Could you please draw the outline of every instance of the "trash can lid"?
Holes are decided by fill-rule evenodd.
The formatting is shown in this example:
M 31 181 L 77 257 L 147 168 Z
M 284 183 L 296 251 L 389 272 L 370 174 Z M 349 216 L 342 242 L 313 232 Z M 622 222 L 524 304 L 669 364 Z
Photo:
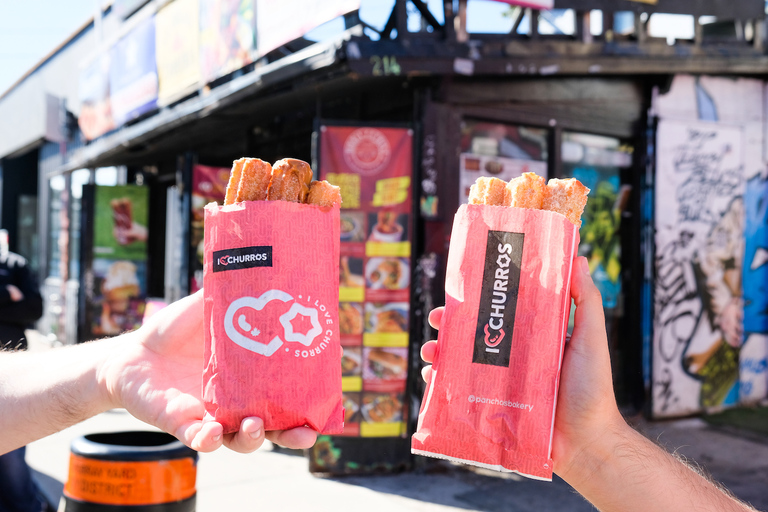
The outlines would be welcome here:
M 102 460 L 135 461 L 151 461 L 177 459 L 190 457 L 197 460 L 197 452 L 186 446 L 173 436 L 164 432 L 156 431 L 126 431 L 122 432 L 102 433 L 89 434 L 75 438 L 71 444 L 71 453 L 88 458 Z

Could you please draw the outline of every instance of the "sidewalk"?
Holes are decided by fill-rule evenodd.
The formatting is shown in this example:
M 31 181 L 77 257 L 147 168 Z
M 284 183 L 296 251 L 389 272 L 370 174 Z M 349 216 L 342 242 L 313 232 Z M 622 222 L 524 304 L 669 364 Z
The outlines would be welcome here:
M 388 476 L 333 478 L 317 478 L 308 473 L 308 462 L 304 457 L 273 450 L 268 442 L 254 454 L 242 455 L 224 449 L 208 454 L 201 454 L 198 466 L 197 501 L 199 511 L 226 510 L 360 512 L 382 512 L 403 511 L 426 512 L 460 510 L 533 512 L 554 510 L 568 512 L 592 511 L 596 510 L 562 480 L 555 478 L 553 483 L 538 482 L 512 474 L 504 474 L 438 461 L 427 470 Z M 731 427 L 725 430 L 699 419 L 651 423 L 638 418 L 631 418 L 637 429 L 666 448 L 696 462 L 739 497 L 761 510 L 768 512 L 768 438 L 758 434 L 742 435 Z M 153 429 L 122 410 L 112 410 L 28 446 L 27 459 L 50 501 L 57 504 L 67 477 L 70 443 L 75 437 L 89 433 Z
M 243 455 L 226 450 L 200 455 L 198 470 L 198 510 L 205 511 L 225 509 L 275 511 L 297 510 L 357 512 L 363 507 L 368 512 L 415 511 L 422 512 L 460 510 L 495 511 L 510 510 L 523 512 L 549 510 L 581 512 L 595 510 L 560 479 L 551 484 L 525 479 L 519 476 L 472 469 L 440 462 L 430 471 L 387 476 L 332 478 L 317 478 L 309 474 L 307 461 L 304 457 L 273 451 L 270 445 L 253 454 Z M 768 511 L 768 443 L 745 439 L 713 429 L 700 419 L 640 424 L 640 430 L 667 447 L 699 463 L 740 498 L 750 502 L 759 509 Z M 31 444 L 28 448 L 28 460 L 49 499 L 57 503 L 67 476 L 70 441 L 77 436 L 89 433 L 150 428 L 121 410 L 115 410 L 100 415 L 72 428 Z

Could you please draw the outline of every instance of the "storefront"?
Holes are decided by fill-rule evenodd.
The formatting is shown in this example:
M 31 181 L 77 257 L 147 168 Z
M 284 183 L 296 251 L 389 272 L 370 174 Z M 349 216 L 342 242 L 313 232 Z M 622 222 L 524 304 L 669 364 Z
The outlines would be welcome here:
M 721 48 L 693 44 L 687 53 L 617 35 L 606 29 L 598 37 L 577 29 L 567 38 L 543 39 L 533 26 L 527 36 L 475 37 L 466 43 L 453 30 L 453 15 L 448 8 L 443 25 L 421 13 L 429 29 L 409 33 L 398 13 L 405 15 L 405 2 L 398 1 L 378 41 L 365 36 L 353 9 L 344 16 L 348 28 L 337 36 L 314 44 L 302 38 L 267 44 L 260 58 L 241 61 L 197 66 L 199 41 L 175 41 L 178 51 L 170 54 L 162 31 L 177 33 L 184 22 L 197 23 L 195 2 L 180 0 L 163 5 L 150 3 L 111 46 L 113 55 L 130 36 L 147 53 L 135 76 L 108 81 L 96 56 L 85 69 L 87 106 L 80 125 L 92 140 L 61 161 L 51 145 L 41 149 L 41 196 L 46 212 L 41 218 L 47 306 L 44 327 L 64 342 L 80 341 L 137 325 L 145 312 L 200 288 L 201 204 L 220 199 L 232 160 L 248 155 L 272 162 L 289 156 L 311 162 L 317 177 L 339 182 L 345 191 L 345 231 L 340 302 L 348 325 L 344 377 L 350 415 L 348 437 L 323 440 L 313 460 L 317 471 L 342 472 L 409 467 L 407 433 L 413 429 L 422 389 L 419 373 L 419 346 L 436 335 L 424 320 L 431 309 L 443 303 L 445 266 L 452 218 L 477 176 L 514 177 L 529 170 L 550 178 L 577 177 L 592 190 L 581 233 L 580 253 L 588 257 L 592 275 L 602 291 L 618 401 L 629 410 L 647 409 L 656 390 L 651 359 L 654 314 L 651 289 L 659 256 L 652 242 L 654 184 L 658 113 L 648 112 L 673 81 L 670 72 L 758 75 L 765 58 L 754 37 L 723 57 Z M 375 371 L 374 356 L 407 361 L 407 371 Z M 347 144 L 365 155 L 356 167 L 345 160 Z M 388 38 L 399 27 L 399 37 Z

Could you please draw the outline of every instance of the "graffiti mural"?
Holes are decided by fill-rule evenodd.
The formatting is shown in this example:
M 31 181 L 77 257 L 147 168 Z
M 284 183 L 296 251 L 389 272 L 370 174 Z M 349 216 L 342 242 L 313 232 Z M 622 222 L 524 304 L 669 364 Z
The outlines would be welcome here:
M 745 218 L 745 228 L 744 232 L 745 248 L 743 271 L 743 317 L 744 340 L 740 354 L 740 402 L 745 403 L 755 403 L 768 395 L 768 309 L 768 179 L 761 175 L 756 175 L 747 181 L 744 194 Z
M 744 259 L 744 227 L 745 219 L 742 130 L 737 127 L 694 121 L 662 121 L 658 123 L 655 216 L 656 220 L 654 306 L 651 391 L 654 417 L 678 416 L 739 402 L 739 356 L 743 339 L 742 263 Z

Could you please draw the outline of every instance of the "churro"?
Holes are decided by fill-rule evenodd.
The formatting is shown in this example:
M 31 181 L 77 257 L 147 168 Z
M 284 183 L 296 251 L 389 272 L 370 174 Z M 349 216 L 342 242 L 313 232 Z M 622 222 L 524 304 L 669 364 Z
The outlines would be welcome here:
M 542 204 L 543 209 L 557 212 L 565 216 L 570 221 L 578 227 L 581 228 L 581 215 L 586 205 L 588 195 L 591 190 L 574 178 L 568 179 L 550 179 L 547 185 L 546 190 Z
M 326 181 L 313 181 L 310 186 L 306 200 L 307 204 L 312 204 L 323 207 L 330 207 L 336 205 L 340 205 L 342 201 L 341 196 L 340 187 L 332 185 Z
M 469 204 L 482 204 L 500 206 L 508 206 L 510 201 L 509 196 L 509 192 L 507 189 L 507 183 L 500 179 L 492 177 L 479 177 L 470 189 L 469 200 Z
M 255 158 L 242 158 L 236 162 L 242 162 L 240 181 L 237 190 L 236 202 L 247 201 L 266 200 L 272 172 L 272 168 L 270 164 L 259 159 Z
M 509 201 L 508 206 L 533 209 L 542 209 L 542 204 L 546 189 L 546 183 L 543 177 L 539 176 L 532 172 L 528 172 L 520 176 L 509 181 L 506 187 L 509 194 Z
M 241 159 L 234 161 L 226 189 L 224 205 L 229 205 L 235 202 L 242 172 L 242 169 L 245 159 Z
M 279 200 L 304 203 L 309 190 L 309 185 L 312 178 L 312 171 L 310 167 L 306 162 L 295 159 L 284 159 L 274 163 L 272 170 L 272 176 L 268 192 L 268 200 L 272 201 Z
M 581 227 L 581 216 L 586 205 L 590 189 L 574 178 L 566 179 L 552 179 L 546 184 L 543 178 L 529 171 L 507 183 L 497 178 L 489 177 L 479 177 L 470 189 L 469 204 L 479 204 L 499 206 L 508 206 L 521 208 L 550 210 L 561 214 L 578 227 Z

